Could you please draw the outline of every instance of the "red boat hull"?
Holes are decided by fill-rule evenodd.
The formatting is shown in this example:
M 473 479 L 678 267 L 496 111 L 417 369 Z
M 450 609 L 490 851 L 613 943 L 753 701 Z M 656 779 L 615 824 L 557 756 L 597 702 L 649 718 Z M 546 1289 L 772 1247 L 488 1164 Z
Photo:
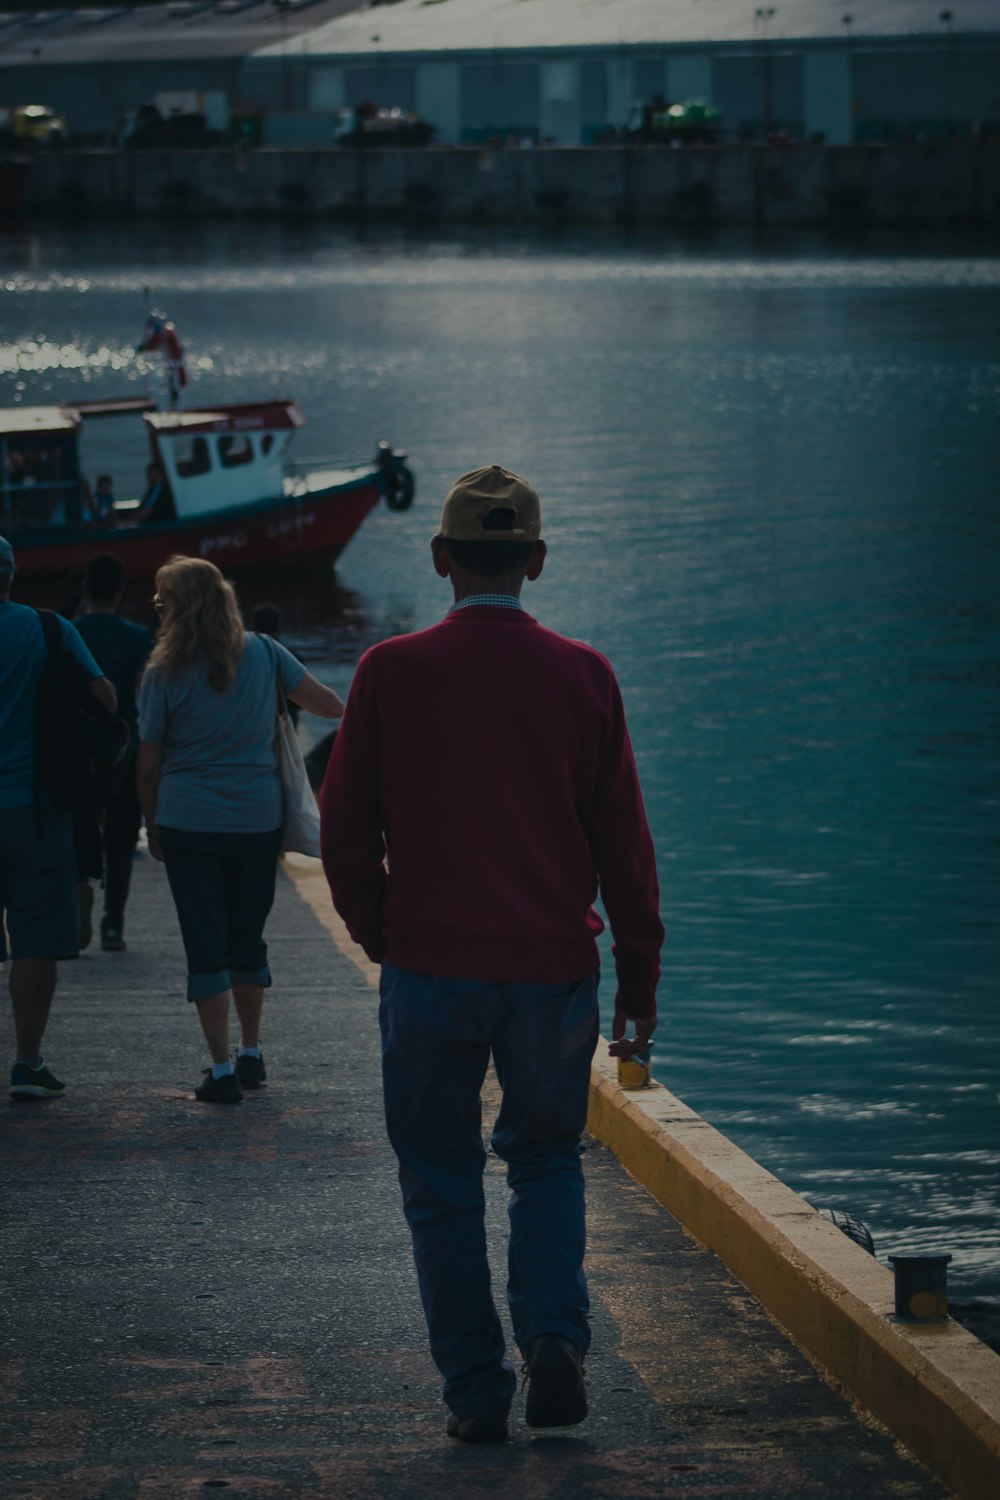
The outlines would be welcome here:
M 77 540 L 17 546 L 18 571 L 24 576 L 38 578 L 68 578 L 80 574 L 90 556 L 109 553 L 120 557 L 130 577 L 152 577 L 166 559 L 176 553 L 210 559 L 226 572 L 271 570 L 283 566 L 334 560 L 381 498 L 376 477 L 370 474 L 352 485 L 211 517 L 162 524 L 94 531 Z

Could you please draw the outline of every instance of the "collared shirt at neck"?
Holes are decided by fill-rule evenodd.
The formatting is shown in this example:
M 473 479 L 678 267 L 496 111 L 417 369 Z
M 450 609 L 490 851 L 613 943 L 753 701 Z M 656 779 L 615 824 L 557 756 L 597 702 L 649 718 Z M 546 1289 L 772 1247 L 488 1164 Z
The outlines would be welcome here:
M 468 596 L 454 604 L 448 612 L 449 614 L 468 607 L 495 607 L 519 610 L 523 608 L 518 597 L 507 593 L 477 593 Z

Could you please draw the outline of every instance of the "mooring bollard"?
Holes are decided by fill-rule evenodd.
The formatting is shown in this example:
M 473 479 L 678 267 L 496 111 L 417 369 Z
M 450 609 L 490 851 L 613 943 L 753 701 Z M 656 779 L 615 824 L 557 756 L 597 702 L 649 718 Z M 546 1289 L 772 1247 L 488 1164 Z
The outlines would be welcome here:
M 633 1054 L 629 1057 L 618 1057 L 617 1062 L 617 1076 L 620 1087 L 627 1090 L 635 1090 L 650 1087 L 652 1082 L 651 1067 L 651 1047 Z
M 895 1315 L 898 1320 L 913 1323 L 942 1322 L 948 1317 L 947 1266 L 953 1257 L 948 1253 L 938 1254 L 905 1254 L 889 1255 L 888 1259 L 893 1268 L 895 1280 Z

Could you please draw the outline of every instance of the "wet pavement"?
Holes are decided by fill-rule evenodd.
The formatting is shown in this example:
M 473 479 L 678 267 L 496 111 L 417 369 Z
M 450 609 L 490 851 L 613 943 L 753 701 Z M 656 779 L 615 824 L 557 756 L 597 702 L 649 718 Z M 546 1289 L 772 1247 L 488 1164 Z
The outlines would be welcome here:
M 381 1114 L 376 1005 L 370 979 L 346 957 L 285 874 L 268 932 L 275 982 L 264 1013 L 268 1086 L 234 1109 L 199 1105 L 190 1093 L 206 1063 L 197 1023 L 184 998 L 184 960 L 162 867 L 137 859 L 124 955 L 91 950 L 63 968 L 46 1042 L 46 1059 L 68 1086 L 63 1100 L 0 1105 L 4 1236 L 0 1365 L 0 1490 L 5 1500 L 175 1500 L 217 1492 L 272 1500 L 301 1495 L 333 1500 L 477 1500 L 515 1494 L 522 1500 L 647 1500 L 653 1496 L 941 1498 L 947 1492 L 825 1383 L 737 1281 L 596 1144 L 587 1153 L 594 1343 L 587 1367 L 592 1415 L 578 1429 L 537 1434 L 523 1424 L 523 1396 L 516 1397 L 509 1445 L 467 1448 L 448 1440 Z M 497 1287 L 503 1279 L 505 1192 L 499 1162 L 489 1159 L 488 1200 Z

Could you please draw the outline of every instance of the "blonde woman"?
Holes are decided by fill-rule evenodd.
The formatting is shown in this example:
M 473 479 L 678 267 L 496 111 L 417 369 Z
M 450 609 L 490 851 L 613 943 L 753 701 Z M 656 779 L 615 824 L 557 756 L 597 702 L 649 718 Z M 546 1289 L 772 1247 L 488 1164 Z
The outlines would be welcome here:
M 267 1077 L 259 1040 L 264 991 L 272 983 L 262 931 L 273 901 L 283 810 L 275 741 L 276 684 L 274 656 L 286 696 L 311 713 L 332 720 L 344 712 L 339 696 L 312 677 L 286 649 L 245 632 L 232 586 L 211 561 L 175 555 L 157 572 L 154 602 L 161 618 L 158 634 L 140 692 L 138 770 L 139 793 L 153 856 L 165 863 L 187 957 L 189 1001 L 196 1005 L 212 1063 L 194 1097 L 205 1103 L 239 1103 L 245 1088 L 258 1088 Z M 242 1035 L 234 1065 L 230 1050 L 230 1002 L 234 1001 Z

